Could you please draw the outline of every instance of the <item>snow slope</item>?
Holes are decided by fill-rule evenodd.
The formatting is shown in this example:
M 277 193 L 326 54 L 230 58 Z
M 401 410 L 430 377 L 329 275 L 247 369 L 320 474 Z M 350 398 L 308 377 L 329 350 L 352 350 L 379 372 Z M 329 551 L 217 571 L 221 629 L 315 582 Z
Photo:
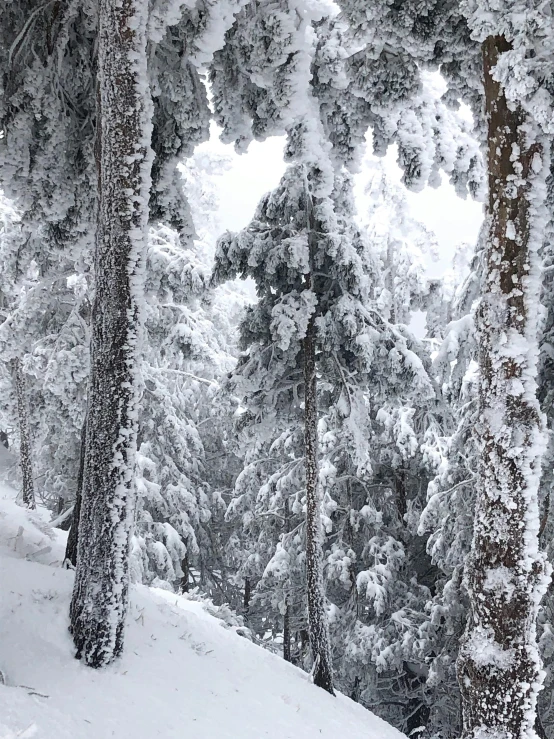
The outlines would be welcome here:
M 89 669 L 74 658 L 67 617 L 73 574 L 60 568 L 64 547 L 64 534 L 47 528 L 45 512 L 30 513 L 16 505 L 11 488 L 0 486 L 0 666 L 7 684 L 0 687 L 0 739 L 31 736 L 40 739 L 155 739 L 347 739 L 402 739 L 403 735 L 343 695 L 334 698 L 312 685 L 305 673 L 248 641 L 205 610 L 201 603 L 160 590 L 137 586 L 132 588 L 125 656 L 103 672 Z

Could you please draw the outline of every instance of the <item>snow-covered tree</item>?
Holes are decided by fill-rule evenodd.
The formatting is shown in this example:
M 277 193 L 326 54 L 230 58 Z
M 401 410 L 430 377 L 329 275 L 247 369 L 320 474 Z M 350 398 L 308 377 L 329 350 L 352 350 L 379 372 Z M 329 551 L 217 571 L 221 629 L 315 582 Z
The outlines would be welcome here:
M 549 218 L 542 254 L 544 269 L 541 301 L 544 307 L 544 326 L 541 338 L 538 376 L 539 398 L 547 423 L 547 445 L 544 457 L 540 490 L 541 520 L 539 532 L 540 542 L 546 551 L 550 564 L 554 561 L 552 529 L 554 522 L 552 499 L 552 470 L 553 438 L 552 395 L 553 323 L 554 315 L 553 282 L 552 278 L 554 274 L 552 253 L 554 220 L 554 152 L 551 147 L 550 173 L 547 179 L 547 192 L 546 205 Z M 552 736 L 554 717 L 554 694 L 553 689 L 554 673 L 553 668 L 554 646 L 553 635 L 551 626 L 554 603 L 553 599 L 554 593 L 551 581 L 544 599 L 539 616 L 540 637 L 539 644 L 546 673 L 544 688 L 539 695 L 538 712 L 539 730 L 541 727 L 548 737 Z
M 401 209 L 387 236 L 381 221 L 374 222 L 370 240 L 363 240 L 355 225 L 353 205 L 349 195 L 350 179 L 336 173 L 337 188 L 331 199 L 337 220 L 336 242 L 344 246 L 321 260 L 316 273 L 326 281 L 322 291 L 317 353 L 320 454 L 319 483 L 323 493 L 325 578 L 331 607 L 331 634 L 337 683 L 341 689 L 406 730 L 422 725 L 433 704 L 425 679 L 426 664 L 437 642 L 434 633 L 424 639 L 416 634 L 429 620 L 425 609 L 435 585 L 436 574 L 417 528 L 432 467 L 425 462 L 424 443 L 435 436 L 444 411 L 440 405 L 440 395 L 431 378 L 429 352 L 404 325 L 389 322 L 390 300 L 384 277 L 395 274 L 404 290 L 403 270 L 413 276 L 407 258 L 421 243 L 408 243 L 408 221 L 400 226 Z M 304 560 L 303 519 L 304 487 L 302 430 L 304 422 L 301 338 L 295 334 L 306 311 L 288 311 L 286 324 L 280 319 L 288 285 L 300 290 L 298 246 L 305 218 L 299 183 L 299 199 L 292 204 L 289 199 L 300 178 L 289 171 L 277 190 L 264 198 L 251 225 L 239 235 L 221 241 L 218 261 L 229 275 L 250 273 L 257 282 L 260 300 L 242 323 L 242 348 L 246 351 L 231 379 L 231 389 L 242 397 L 245 409 L 237 421 L 246 460 L 227 514 L 238 526 L 231 552 L 242 580 L 250 580 L 253 590 L 248 612 L 249 624 L 261 636 L 272 632 L 275 640 L 283 642 L 283 654 L 305 666 L 304 643 L 307 626 L 303 610 L 304 588 L 302 574 Z M 402 319 L 409 323 L 409 313 L 422 304 L 424 288 L 420 285 L 402 304 Z M 380 214 L 395 205 L 392 185 L 382 190 L 383 202 L 375 202 L 370 211 Z M 287 349 L 284 353 L 277 342 L 288 325 Z
M 296 99 L 273 91 L 301 89 L 295 66 L 300 70 L 294 32 L 300 21 L 290 14 L 290 3 L 277 6 L 258 2 L 238 17 L 223 51 L 215 57 L 211 74 L 218 120 L 224 128 L 224 137 L 243 149 L 254 135 L 261 138 L 288 128 L 293 155 L 325 142 L 314 172 L 307 170 L 308 181 L 327 178 L 335 192 L 332 208 L 339 224 L 342 213 L 347 233 L 352 227 L 352 212 L 336 204 L 345 197 L 334 178 L 343 179 L 342 164 L 355 165 L 368 127 L 372 126 L 377 150 L 382 152 L 387 144 L 398 143 L 407 181 L 415 187 L 435 178 L 439 167 L 449 172 L 460 191 L 479 188 L 478 148 L 469 135 L 469 128 L 425 86 L 425 76 L 417 74 L 415 62 L 406 74 L 414 76 L 413 91 L 409 83 L 404 91 L 389 85 L 389 56 L 380 53 L 376 37 L 353 40 L 348 27 L 356 24 L 348 13 L 317 26 L 317 37 L 311 54 L 311 94 L 317 105 L 316 115 L 311 110 L 302 122 L 299 112 L 306 116 L 305 106 L 289 102 Z M 279 233 L 288 217 L 291 228 L 297 217 L 285 214 L 277 224 L 270 220 L 282 200 L 283 208 L 299 183 L 287 182 L 287 174 L 278 191 L 264 199 L 250 228 L 242 235 L 223 243 L 218 268 L 225 277 L 241 272 L 252 275 L 259 285 L 271 282 L 263 318 L 261 308 L 255 308 L 243 324 L 243 347 L 260 347 L 255 359 L 245 357 L 234 377 L 247 375 L 249 384 L 256 375 L 256 385 L 244 387 L 247 410 L 242 420 L 252 435 L 245 470 L 239 477 L 230 514 L 241 516 L 250 544 L 241 558 L 241 571 L 245 577 L 262 575 L 258 596 L 271 580 L 281 582 L 280 610 L 290 617 L 286 596 L 286 562 L 298 564 L 298 546 L 293 495 L 298 495 L 298 463 L 303 457 L 296 428 L 305 410 L 298 402 L 299 365 L 280 357 L 273 345 L 288 322 L 303 337 L 310 326 L 299 321 L 309 313 L 304 282 L 293 283 L 294 301 L 286 310 L 278 304 L 283 298 L 277 281 L 298 279 L 297 275 L 279 272 L 276 245 L 270 276 L 265 251 L 254 239 L 266 230 L 273 238 L 290 239 L 289 232 Z M 368 420 L 363 375 L 358 371 L 351 411 L 333 410 L 333 388 L 340 398 L 340 387 L 351 389 L 348 382 L 360 350 L 357 344 L 341 365 L 341 353 L 335 348 L 339 363 L 331 353 L 336 336 L 321 317 L 317 317 L 319 374 L 331 385 L 320 391 L 330 439 L 350 429 L 353 439 L 350 468 L 367 462 L 361 449 Z M 384 347 L 390 342 L 397 349 L 400 365 L 419 367 L 413 339 L 396 330 L 380 313 L 384 306 L 372 296 L 374 313 L 351 320 L 348 332 L 364 331 L 368 320 L 377 336 L 383 336 Z M 279 367 L 275 357 L 286 364 L 289 374 L 285 388 L 293 397 L 265 403 L 262 413 L 260 400 L 276 380 L 272 363 Z M 376 53 L 379 59 L 376 77 L 344 60 L 362 60 Z M 369 21 L 377 24 L 377 14 L 365 3 L 360 24 L 367 31 Z M 259 53 L 250 30 L 257 24 L 268 41 Z M 403 428 L 403 421 L 411 415 L 392 408 L 390 427 Z M 324 291 L 325 300 L 337 299 L 346 320 L 349 311 L 334 293 L 332 279 Z M 280 535 L 277 559 L 266 567 L 268 551 Z M 421 391 L 433 397 L 435 389 L 423 370 Z M 290 210 L 303 213 L 303 234 L 310 233 L 306 204 Z M 288 259 L 300 274 L 308 268 L 294 252 Z M 364 50 L 351 57 L 344 53 L 350 42 Z M 364 356 L 366 376 L 372 377 L 374 365 Z M 327 274 L 318 264 L 315 283 Z M 336 292 L 346 294 L 355 287 L 349 283 L 347 291 L 343 286 Z M 339 271 L 342 255 L 337 251 L 335 268 Z M 234 60 L 237 73 L 230 75 L 230 60 Z M 316 315 L 322 310 L 316 289 Z M 291 532 L 279 530 L 284 518 Z M 262 365 L 266 345 L 269 365 Z M 368 272 L 374 276 L 378 269 L 368 266 Z M 331 481 L 334 474 L 320 473 Z M 362 302 L 370 303 L 369 291 Z M 318 212 L 319 203 L 314 200 L 314 211 Z M 381 285 L 380 298 L 387 298 Z M 272 521 L 273 531 L 263 522 Z M 402 301 L 387 310 L 400 308 Z M 324 493 L 326 502 L 331 483 Z M 408 107 L 412 117 L 403 115 Z M 394 268 L 402 270 L 398 259 Z M 399 64 L 398 74 L 406 73 Z M 298 170 L 297 179 L 306 176 Z M 411 444 L 404 438 L 407 450 Z M 276 320 L 283 313 L 286 319 Z
M 75 584 L 71 606 L 71 630 L 79 658 L 92 667 L 105 666 L 121 653 L 127 606 L 129 545 L 134 511 L 134 471 L 139 398 L 138 375 L 140 308 L 143 301 L 143 278 L 152 156 L 150 152 L 151 112 L 146 69 L 146 28 L 148 8 L 145 2 L 103 0 L 100 4 L 98 19 L 98 104 L 97 111 L 98 216 L 95 258 L 95 293 L 92 312 L 91 373 L 88 403 Z
M 80 656 L 95 667 L 107 663 L 121 651 L 128 578 L 128 552 L 134 506 L 134 484 L 136 439 L 139 417 L 138 356 L 141 312 L 144 300 L 143 278 L 149 206 L 154 220 L 169 224 L 182 236 L 191 235 L 189 214 L 174 176 L 179 157 L 192 153 L 192 147 L 206 132 L 206 95 L 198 77 L 197 67 L 208 62 L 241 3 L 230 0 L 209 8 L 207 14 L 194 9 L 184 15 L 181 8 L 162 4 L 149 15 L 144 3 L 102 4 L 99 13 L 99 33 L 97 135 L 97 156 L 99 165 L 97 246 L 95 264 L 95 299 L 92 316 L 91 375 L 88 402 L 82 497 L 80 511 L 76 582 L 71 612 L 73 636 Z M 193 111 L 179 108 L 179 90 L 197 103 Z M 169 426 L 170 443 L 178 438 L 171 424 L 176 416 L 160 413 Z M 171 471 L 178 478 L 166 486 L 180 485 L 187 471 L 174 466 Z M 118 35 L 118 27 L 128 26 L 130 31 Z M 194 266 L 184 267 L 194 280 Z M 164 298 L 172 299 L 171 291 L 165 290 Z M 101 506 L 94 499 L 102 493 Z M 118 43 L 109 42 L 117 35 Z
M 277 201 L 267 198 L 259 207 L 257 216 L 262 234 L 272 224 L 280 236 L 268 278 L 274 273 L 286 282 L 272 286 L 258 274 L 267 268 L 263 254 L 248 267 L 247 249 L 235 245 L 232 237 L 222 240 L 216 264 L 216 280 L 228 279 L 240 274 L 258 279 L 258 292 L 269 293 L 274 289 L 276 297 L 264 308 L 279 350 L 290 355 L 291 371 L 302 376 L 294 379 L 295 392 L 303 386 L 306 507 L 305 547 L 309 633 L 314 667 L 314 683 L 333 693 L 332 672 L 324 599 L 321 556 L 321 509 L 318 481 L 316 359 L 315 322 L 321 308 L 313 286 L 322 257 L 336 227 L 330 197 L 334 187 L 334 176 L 329 157 L 329 148 L 322 131 L 317 105 L 310 91 L 311 65 L 315 50 L 315 38 L 311 24 L 332 10 L 325 4 L 311 4 L 300 13 L 296 2 L 284 0 L 279 3 L 259 2 L 241 12 L 227 35 L 225 47 L 214 59 L 211 76 L 216 112 L 227 140 L 233 140 L 240 150 L 254 137 L 261 138 L 286 131 L 288 135 L 287 158 L 293 162 L 279 187 L 283 201 L 281 212 Z M 282 239 L 291 239 L 293 267 L 289 276 L 286 264 L 278 265 Z M 289 345 L 295 333 L 300 344 Z M 253 248 L 259 250 L 253 233 Z
M 539 283 L 539 252 L 544 236 L 545 217 L 543 207 L 547 149 L 540 136 L 540 104 L 531 114 L 526 107 L 527 89 L 516 97 L 499 72 L 529 50 L 528 27 L 520 28 L 511 13 L 519 9 L 508 7 L 486 16 L 477 4 L 469 21 L 482 40 L 485 103 L 488 122 L 487 136 L 489 188 L 487 241 L 484 256 L 484 288 L 479 314 L 479 425 L 480 462 L 477 475 L 477 502 L 472 550 L 465 576 L 470 602 L 470 617 L 457 662 L 464 709 L 464 735 L 476 736 L 484 727 L 506 737 L 533 735 L 537 700 L 542 674 L 536 642 L 536 620 L 541 597 L 545 591 L 549 569 L 538 547 L 539 520 L 538 493 L 543 446 L 543 423 L 536 394 Z M 548 20 L 545 16 L 534 41 L 540 43 Z M 526 63 L 517 66 L 517 70 L 525 78 Z
M 382 266 L 382 278 L 384 289 L 381 297 L 383 317 L 392 324 L 398 323 L 409 325 L 413 312 L 427 308 L 432 301 L 432 288 L 426 275 L 427 267 L 438 255 L 438 245 L 435 235 L 411 214 L 404 187 L 393 182 L 391 176 L 386 173 L 384 165 L 373 157 L 367 157 L 363 163 L 367 179 L 360 198 L 366 208 L 360 219 L 372 247 Z
M 237 275 L 250 276 L 256 281 L 259 297 L 258 305 L 251 309 L 243 325 L 243 344 L 249 348 L 249 358 L 242 362 L 237 372 L 255 389 L 257 410 L 248 409 L 254 417 L 274 412 L 275 403 L 303 401 L 304 451 L 304 478 L 306 514 L 305 545 L 306 556 L 308 609 L 311 643 L 315 665 L 314 682 L 332 692 L 330 657 L 324 610 L 321 553 L 320 495 L 318 491 L 317 412 L 315 320 L 325 321 L 326 309 L 318 304 L 318 293 L 310 276 L 316 272 L 331 283 L 318 289 L 322 292 L 334 292 L 331 278 L 326 278 L 325 250 L 347 249 L 346 237 L 337 232 L 331 199 L 314 201 L 310 188 L 317 187 L 317 174 L 301 162 L 290 167 L 276 192 L 264 199 L 260 205 L 251 229 L 236 237 L 224 237 L 220 244 L 216 262 L 217 280 L 233 278 Z M 244 336 L 246 331 L 249 338 L 247 345 Z
M 476 440 L 478 378 L 475 327 L 475 313 L 479 301 L 482 251 L 478 248 L 468 271 L 460 270 L 453 278 L 447 274 L 442 285 L 434 285 L 427 313 L 427 329 L 436 347 L 431 372 L 441 391 L 444 404 L 440 428 L 424 437 L 422 452 L 431 479 L 427 488 L 425 505 L 418 519 L 418 533 L 426 538 L 426 549 L 436 570 L 431 598 L 426 605 L 426 619 L 416 627 L 413 638 L 425 640 L 433 646 L 428 655 L 425 689 L 430 701 L 431 709 L 426 728 L 429 735 L 458 736 L 461 730 L 461 705 L 456 670 L 459 643 L 468 617 L 467 597 L 463 585 L 464 568 L 471 546 L 475 501 L 475 472 L 478 455 Z
M 4 194 L 11 199 L 18 218 L 2 235 L 0 246 L 2 266 L 2 293 L 6 319 L 1 330 L 5 373 L 13 360 L 19 363 L 28 395 L 29 421 L 34 470 L 38 479 L 37 492 L 42 499 L 73 497 L 75 489 L 72 461 L 78 453 L 87 367 L 85 344 L 86 304 L 76 295 L 88 269 L 86 254 L 91 248 L 95 185 L 93 138 L 94 86 L 93 82 L 94 10 L 86 3 L 73 3 L 62 10 L 49 6 L 38 11 L 32 3 L 3 3 L 0 9 L 3 32 L 0 52 L 3 62 L 1 117 L 3 134 L 0 144 L 0 173 Z M 7 403 L 7 417 L 14 416 L 14 404 Z
M 483 296 L 479 316 L 480 346 L 480 403 L 478 432 L 481 458 L 477 477 L 477 508 L 472 554 L 464 574 L 472 608 L 458 664 L 464 711 L 464 733 L 471 737 L 484 730 L 510 736 L 532 733 L 540 673 L 535 634 L 536 614 L 544 586 L 543 559 L 538 550 L 538 517 L 537 496 L 542 438 L 541 421 L 535 394 L 538 281 L 536 252 L 542 242 L 546 145 L 540 133 L 550 135 L 552 115 L 549 93 L 541 83 L 552 63 L 550 14 L 544 5 L 530 7 L 525 3 L 494 4 L 470 1 L 461 4 L 361 2 L 346 0 L 339 3 L 350 25 L 351 37 L 364 46 L 364 53 L 351 56 L 350 75 L 357 83 L 356 96 L 366 103 L 366 120 L 373 116 L 379 82 L 386 80 L 377 115 L 382 120 L 373 125 L 378 147 L 396 141 L 407 184 L 412 185 L 432 169 L 438 150 L 429 147 L 429 105 L 421 96 L 422 68 L 439 64 L 448 84 L 447 103 L 462 98 L 471 105 L 482 142 L 488 151 L 489 233 L 484 250 Z
M 223 313 L 232 314 L 237 298 L 229 290 L 223 307 L 207 288 L 218 226 L 216 214 L 218 204 L 215 177 L 225 164 L 224 160 L 207 152 L 200 152 L 187 162 L 184 184 L 191 210 L 193 235 L 187 238 L 170 226 L 159 223 L 150 228 L 145 297 L 145 346 L 143 366 L 144 389 L 139 418 L 139 461 L 136 473 L 140 497 L 134 553 L 134 577 L 146 583 L 165 581 L 165 586 L 188 588 L 189 576 L 194 584 L 193 571 L 200 573 L 196 584 L 208 592 L 213 590 L 214 569 L 220 569 L 220 563 L 214 563 L 213 539 L 217 537 L 217 520 L 223 517 L 224 503 L 212 487 L 218 476 L 210 477 L 206 468 L 205 428 L 213 422 L 211 414 L 218 392 L 218 380 L 235 364 L 230 345 L 231 322 Z

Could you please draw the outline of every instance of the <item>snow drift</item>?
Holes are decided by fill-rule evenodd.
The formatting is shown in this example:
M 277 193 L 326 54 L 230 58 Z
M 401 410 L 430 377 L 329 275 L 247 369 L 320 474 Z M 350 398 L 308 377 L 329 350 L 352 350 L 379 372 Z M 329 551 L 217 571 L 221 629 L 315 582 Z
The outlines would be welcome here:
M 68 609 L 74 573 L 61 569 L 65 534 L 48 528 L 46 512 L 28 512 L 14 504 L 15 492 L 4 485 L 0 489 L 0 665 L 6 684 L 0 687 L 0 738 L 33 737 L 40 739 L 152 739 L 156 737 L 200 739 L 361 739 L 400 739 L 403 735 L 341 694 L 334 698 L 312 685 L 305 673 L 248 641 L 206 610 L 201 602 L 143 586 L 132 587 L 124 656 L 109 668 L 96 672 L 73 658 L 74 650 L 68 630 Z

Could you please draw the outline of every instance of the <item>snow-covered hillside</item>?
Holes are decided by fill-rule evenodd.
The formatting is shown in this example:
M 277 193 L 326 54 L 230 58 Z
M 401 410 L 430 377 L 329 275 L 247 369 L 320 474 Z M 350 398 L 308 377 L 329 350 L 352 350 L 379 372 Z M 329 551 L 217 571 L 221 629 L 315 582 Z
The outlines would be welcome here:
M 401 739 L 402 734 L 340 694 L 336 699 L 311 684 L 306 674 L 248 641 L 205 610 L 200 602 L 142 586 L 133 587 L 125 655 L 119 662 L 104 671 L 94 671 L 75 660 L 68 630 L 68 607 L 74 574 L 60 568 L 64 547 L 63 534 L 49 529 L 41 512 L 30 513 L 14 504 L 14 492 L 7 486 L 0 487 L 0 664 L 7 686 L 0 686 L 0 738 L 33 737 L 40 739 L 152 739 L 156 737 L 198 739 L 389 739 Z

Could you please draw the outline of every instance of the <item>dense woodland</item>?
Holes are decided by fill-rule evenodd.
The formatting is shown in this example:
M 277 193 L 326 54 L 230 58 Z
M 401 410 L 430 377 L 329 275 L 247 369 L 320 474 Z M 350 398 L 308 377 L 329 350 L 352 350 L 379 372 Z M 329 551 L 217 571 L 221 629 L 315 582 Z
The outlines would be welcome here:
M 0 427 L 4 444 L 18 455 L 22 505 L 49 507 L 55 526 L 70 528 L 65 566 L 76 569 L 70 624 L 77 657 L 93 668 L 106 665 L 123 652 L 129 581 L 210 598 L 243 624 L 246 637 L 310 672 L 316 686 L 348 695 L 412 737 L 554 738 L 554 593 L 551 582 L 554 388 L 554 162 L 549 145 L 554 134 L 554 3 L 543 0 L 73 0 L 0 0 L 0 185 L 3 192 L 0 243 Z M 220 233 L 216 181 L 225 161 L 197 149 L 216 122 L 222 141 L 245 153 L 251 141 L 284 136 L 286 169 L 276 189 L 263 196 L 248 226 L 238 233 Z M 484 203 L 485 219 L 478 243 L 457 254 L 455 269 L 442 280 L 425 277 L 435 238 L 410 212 L 405 191 L 440 186 L 441 180 L 453 183 L 458 194 Z M 403 184 L 393 183 L 377 159 L 364 159 L 367 145 L 379 157 L 395 146 Z M 363 207 L 354 203 L 354 177 L 365 183 Z M 426 334 L 413 330 L 415 315 L 425 314 Z M 249 278 L 255 301 L 240 282 Z

